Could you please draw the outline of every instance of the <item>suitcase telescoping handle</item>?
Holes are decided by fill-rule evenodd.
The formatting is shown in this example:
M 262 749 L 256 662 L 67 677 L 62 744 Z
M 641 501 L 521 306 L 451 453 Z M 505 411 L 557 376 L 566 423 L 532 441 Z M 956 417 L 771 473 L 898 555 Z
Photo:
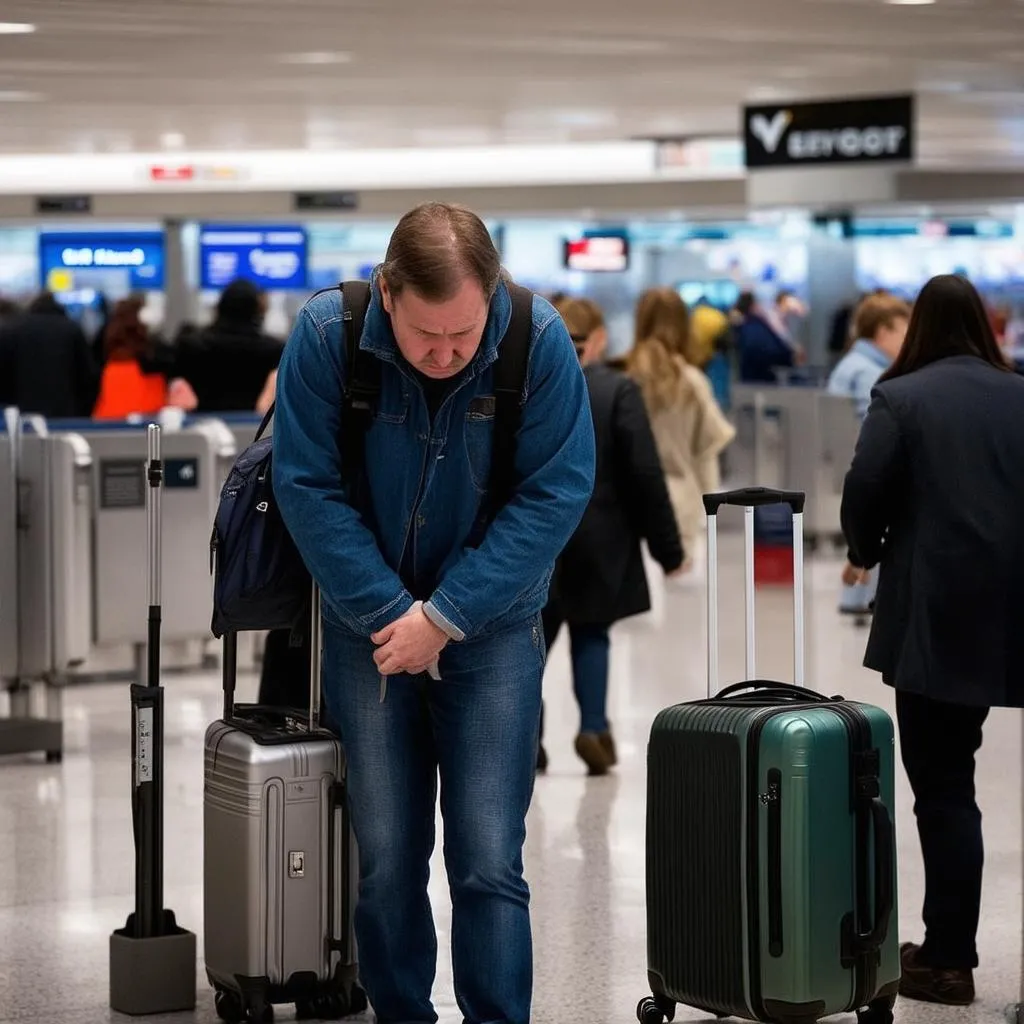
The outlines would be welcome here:
M 311 599 L 310 646 L 310 681 L 308 726 L 310 733 L 319 728 L 321 715 L 322 622 L 321 615 L 321 596 L 319 586 L 313 581 Z
M 704 495 L 703 500 L 707 520 L 708 696 L 712 696 L 719 686 L 718 584 L 717 516 L 721 507 L 727 505 L 744 507 L 745 612 L 746 616 L 745 671 L 747 680 L 756 679 L 756 642 L 754 556 L 754 511 L 756 507 L 784 504 L 790 505 L 793 521 L 794 584 L 794 681 L 798 687 L 804 684 L 804 633 L 803 522 L 805 493 L 760 487 L 750 487 L 731 491 Z

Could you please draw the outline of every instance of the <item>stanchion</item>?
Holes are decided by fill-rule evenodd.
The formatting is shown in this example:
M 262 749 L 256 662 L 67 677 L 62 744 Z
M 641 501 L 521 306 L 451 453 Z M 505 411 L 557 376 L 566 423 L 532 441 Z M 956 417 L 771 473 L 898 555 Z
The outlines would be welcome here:
M 196 936 L 178 926 L 173 911 L 163 907 L 163 691 L 160 681 L 161 587 L 161 504 L 163 477 L 159 425 L 148 426 L 147 503 L 148 579 L 148 645 L 146 685 L 131 685 L 133 725 L 133 821 L 135 845 L 135 908 L 124 927 L 110 936 L 110 1007 L 123 1014 L 138 1015 L 194 1010 L 196 1000 Z

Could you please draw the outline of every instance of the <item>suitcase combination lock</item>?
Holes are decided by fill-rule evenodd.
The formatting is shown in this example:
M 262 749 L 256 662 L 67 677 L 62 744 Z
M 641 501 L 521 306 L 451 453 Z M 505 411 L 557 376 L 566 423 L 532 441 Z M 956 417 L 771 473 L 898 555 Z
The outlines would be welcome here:
M 304 878 L 304 872 L 305 854 L 301 851 L 293 851 L 289 853 L 289 878 Z

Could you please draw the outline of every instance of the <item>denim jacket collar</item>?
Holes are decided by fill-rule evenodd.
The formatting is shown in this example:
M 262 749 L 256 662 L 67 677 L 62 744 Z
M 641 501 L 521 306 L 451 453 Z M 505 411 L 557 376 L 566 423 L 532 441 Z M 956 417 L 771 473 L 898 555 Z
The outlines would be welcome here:
M 405 365 L 396 341 L 389 316 L 384 309 L 379 284 L 379 266 L 371 275 L 371 298 L 366 314 L 363 333 L 360 342 L 360 349 L 370 353 L 382 360 L 399 365 Z M 511 318 L 511 299 L 505 282 L 501 281 L 490 303 L 487 320 L 480 345 L 470 365 L 470 376 L 474 376 L 497 359 L 498 346 L 507 331 Z

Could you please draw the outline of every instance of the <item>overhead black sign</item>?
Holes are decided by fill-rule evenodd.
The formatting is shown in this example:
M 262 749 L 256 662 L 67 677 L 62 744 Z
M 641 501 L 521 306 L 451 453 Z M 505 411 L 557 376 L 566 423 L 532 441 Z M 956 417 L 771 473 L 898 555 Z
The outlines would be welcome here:
M 294 208 L 298 211 L 334 210 L 356 210 L 359 205 L 359 194 L 355 192 L 342 191 L 334 192 L 300 192 L 294 194 Z
M 36 214 L 67 213 L 89 214 L 92 209 L 92 197 L 88 195 L 61 195 L 57 196 L 37 196 L 35 202 Z
M 914 155 L 914 101 L 912 96 L 897 96 L 826 102 L 762 105 L 744 108 L 744 140 L 747 168 L 788 167 L 910 161 Z

